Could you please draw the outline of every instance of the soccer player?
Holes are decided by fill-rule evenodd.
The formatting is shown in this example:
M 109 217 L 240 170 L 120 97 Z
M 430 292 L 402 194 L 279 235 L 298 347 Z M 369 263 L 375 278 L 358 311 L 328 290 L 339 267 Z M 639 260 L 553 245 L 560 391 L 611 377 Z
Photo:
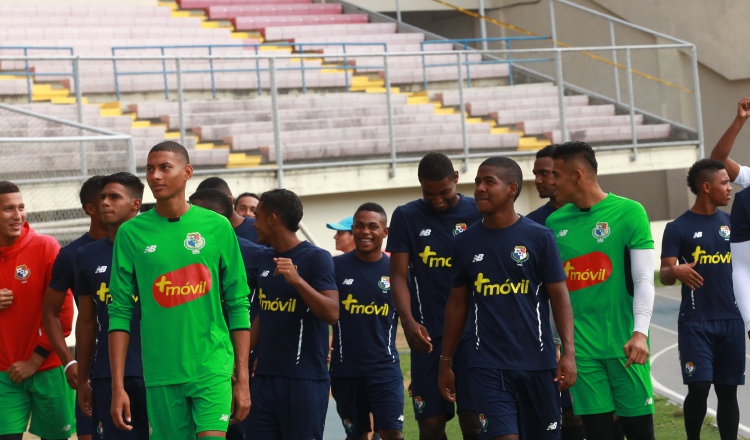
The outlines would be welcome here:
M 750 167 L 740 165 L 729 157 L 731 151 L 737 136 L 741 130 L 750 115 L 750 98 L 742 98 L 738 104 L 737 109 L 737 115 L 726 131 L 719 140 L 711 152 L 710 158 L 720 161 L 726 166 L 726 170 L 731 181 L 743 187 L 750 187 Z
M 458 174 L 448 157 L 440 153 L 428 153 L 419 163 L 418 172 L 423 198 L 399 207 L 393 212 L 386 251 L 391 252 L 390 272 L 392 293 L 407 340 L 412 350 L 411 364 L 412 378 L 412 400 L 422 440 L 441 440 L 445 435 L 445 423 L 454 416 L 454 404 L 443 399 L 438 388 L 438 362 L 441 351 L 445 309 L 451 286 L 451 241 L 469 226 L 481 220 L 482 216 L 477 210 L 474 199 L 457 193 Z M 480 439 L 481 427 L 471 399 L 468 366 L 468 348 L 474 335 L 468 325 L 454 357 L 457 393 L 457 410 L 464 439 Z M 407 275 L 412 279 L 407 284 Z
M 257 288 L 257 271 L 258 259 L 265 247 L 257 244 L 238 236 L 238 240 L 250 291 L 250 323 L 258 313 Z M 189 199 L 192 204 L 218 213 L 229 220 L 234 212 L 231 201 L 220 190 L 208 188 L 196 191 Z M 230 440 L 240 440 L 245 438 L 249 421 L 247 417 L 244 421 L 229 426 L 226 438 Z M 256 349 L 250 355 L 248 363 L 249 369 L 250 385 L 252 385 L 252 367 L 257 357 Z M 225 321 L 229 318 L 225 314 Z
M 344 253 L 352 252 L 355 248 L 355 241 L 352 230 L 353 222 L 353 217 L 349 216 L 336 223 L 327 223 L 326 226 L 329 229 L 335 230 L 336 232 L 334 236 L 335 244 L 335 249 Z
M 732 285 L 732 265 L 730 247 L 730 217 L 717 208 L 729 204 L 731 190 L 730 179 L 722 162 L 710 159 L 704 159 L 695 163 L 688 172 L 688 187 L 697 196 L 693 207 L 665 227 L 662 245 L 660 280 L 664 285 L 673 285 L 679 279 L 682 284 L 682 299 L 678 321 L 678 342 L 683 381 L 689 388 L 684 404 L 684 421 L 688 440 L 698 440 L 706 413 L 706 403 L 712 382 L 719 401 L 717 419 L 722 439 L 736 439 L 740 415 L 737 397 L 737 385 L 744 385 L 745 357 L 744 328 L 742 318 L 736 305 Z
M 303 207 L 297 195 L 286 189 L 275 189 L 262 194 L 256 212 L 256 226 L 260 241 L 271 245 L 259 258 L 258 291 L 260 310 L 253 324 L 251 345 L 258 348 L 258 360 L 253 381 L 249 427 L 254 439 L 321 440 L 327 410 L 329 391 L 329 377 L 327 364 L 329 325 L 335 325 L 339 316 L 338 294 L 332 259 L 328 252 L 298 238 L 296 232 L 303 215 Z
M 136 306 L 141 308 L 141 333 L 143 368 L 152 440 L 184 438 L 224 438 L 232 413 L 234 422 L 244 420 L 250 405 L 247 364 L 249 353 L 248 287 L 245 272 L 237 269 L 242 263 L 238 244 L 230 223 L 220 215 L 196 206 L 190 206 L 185 200 L 185 187 L 193 172 L 186 149 L 175 142 L 166 141 L 154 146 L 149 152 L 146 169 L 146 179 L 156 201 L 155 208 L 123 224 L 115 238 L 110 289 L 112 300 L 109 306 L 109 339 L 112 376 L 112 395 L 111 414 L 117 428 L 132 430 L 130 399 L 125 389 L 124 378 L 131 320 Z M 230 320 L 228 327 L 222 315 L 222 299 Z M 232 384 L 233 363 L 236 381 Z M 137 291 L 138 303 L 132 298 Z
M 553 151 L 553 172 L 557 203 L 566 204 L 549 216 L 546 224 L 554 233 L 564 266 L 575 319 L 576 362 L 579 374 L 576 386 L 571 389 L 575 414 L 581 415 L 588 440 L 612 440 L 614 433 L 614 414 L 618 416 L 626 437 L 630 440 L 651 440 L 653 436 L 653 396 L 649 363 L 648 330 L 654 302 L 654 252 L 648 216 L 642 206 L 637 202 L 602 191 L 597 181 L 597 163 L 593 149 L 586 143 L 575 141 L 557 146 Z
M 245 192 L 240 194 L 235 201 L 234 208 L 237 213 L 242 216 L 251 218 L 255 218 L 255 212 L 257 208 L 258 202 L 258 196 L 253 193 Z
M 60 250 L 52 269 L 52 277 L 45 294 L 43 310 L 43 322 L 49 339 L 56 353 L 67 368 L 65 372 L 68 383 L 72 389 L 77 389 L 77 362 L 71 354 L 66 344 L 59 318 L 60 311 L 66 298 L 74 288 L 74 262 L 76 253 L 81 247 L 106 237 L 107 233 L 107 227 L 102 221 L 99 196 L 101 189 L 102 176 L 94 176 L 85 181 L 79 193 L 79 197 L 83 210 L 90 219 L 89 231 Z M 78 405 L 75 406 L 77 434 L 80 440 L 90 440 L 93 431 L 91 418 L 85 416 Z M 78 297 L 72 296 L 76 303 Z
M 0 186 L 0 251 L 3 257 L 0 261 L 0 409 L 0 440 L 21 440 L 28 426 L 31 433 L 46 439 L 68 439 L 75 430 L 74 413 L 75 398 L 73 391 L 66 382 L 65 371 L 42 326 L 42 307 L 53 264 L 60 248 L 54 237 L 37 234 L 26 221 L 25 205 L 19 188 L 11 182 L 1 181 Z M 63 335 L 70 332 L 73 315 L 73 300 L 65 301 L 60 313 Z M 33 415 L 29 427 L 29 416 Z
M 342 299 L 339 309 L 339 320 L 335 327 L 330 369 L 332 394 L 337 404 L 337 410 L 347 434 L 347 438 L 353 440 L 366 440 L 371 427 L 370 411 L 374 418 L 374 428 L 384 440 L 402 439 L 404 395 L 403 377 L 395 344 L 397 317 L 390 291 L 389 257 L 382 253 L 382 242 L 388 233 L 386 212 L 379 204 L 365 203 L 358 208 L 353 217 L 353 236 L 355 250 L 333 258 L 337 285 Z
M 237 236 L 248 240 L 254 243 L 258 243 L 257 232 L 253 226 L 254 218 L 243 216 L 233 211 L 230 220 L 231 223 Z M 217 189 L 226 195 L 230 201 L 230 205 L 234 200 L 231 191 L 226 181 L 218 177 L 209 177 L 201 182 L 198 186 L 197 191 L 210 188 Z
M 562 205 L 557 202 L 555 195 L 555 191 L 552 185 L 553 178 L 552 173 L 553 162 L 552 157 L 552 151 L 555 145 L 548 145 L 536 153 L 536 157 L 532 171 L 535 177 L 534 182 L 540 198 L 549 200 L 548 202 L 526 216 L 528 219 L 532 220 L 541 225 L 545 225 L 546 219 L 556 210 Z
M 79 299 L 79 311 L 76 328 L 78 367 L 78 405 L 82 412 L 93 421 L 96 438 L 131 440 L 147 440 L 149 430 L 145 388 L 141 358 L 140 327 L 140 307 L 134 307 L 131 323 L 131 330 L 124 372 L 124 386 L 131 403 L 131 425 L 133 429 L 129 431 L 116 428 L 109 411 L 112 394 L 112 382 L 108 348 L 109 317 L 106 309 L 111 300 L 109 291 L 114 240 L 121 225 L 137 215 L 141 205 L 144 187 L 140 179 L 130 173 L 120 172 L 101 179 L 101 216 L 109 231 L 108 236 L 100 240 L 80 248 L 75 255 L 75 285 L 74 292 Z M 134 293 L 133 301 L 138 302 L 138 296 Z
M 455 379 L 450 365 L 466 324 L 471 304 L 475 309 L 474 328 L 476 341 L 470 356 L 470 368 L 473 403 L 479 415 L 484 439 L 518 440 L 560 439 L 560 391 L 570 387 L 576 382 L 575 350 L 573 340 L 573 317 L 565 280 L 566 276 L 551 232 L 546 228 L 515 213 L 514 204 L 522 189 L 523 178 L 521 168 L 511 158 L 491 157 L 483 162 L 478 169 L 474 197 L 483 219 L 454 240 L 452 254 L 453 286 L 446 310 L 442 352 L 440 359 L 439 388 L 445 400 L 454 401 L 456 397 Z M 562 357 L 557 363 L 549 318 L 550 301 L 564 350 Z

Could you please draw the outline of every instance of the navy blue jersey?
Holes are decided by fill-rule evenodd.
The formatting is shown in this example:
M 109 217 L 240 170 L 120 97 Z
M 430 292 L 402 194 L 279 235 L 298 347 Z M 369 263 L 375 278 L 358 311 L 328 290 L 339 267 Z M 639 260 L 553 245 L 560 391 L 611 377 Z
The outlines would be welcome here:
M 53 289 L 62 292 L 66 292 L 74 289 L 75 279 L 75 274 L 74 265 L 77 251 L 82 247 L 97 241 L 86 233 L 61 249 L 55 260 L 49 285 Z M 77 296 L 73 296 L 77 305 Z
M 663 237 L 661 258 L 676 257 L 679 265 L 697 261 L 694 269 L 703 279 L 703 285 L 695 291 L 683 284 L 681 289 L 682 299 L 678 321 L 693 320 L 742 319 L 735 301 L 733 290 L 730 243 L 730 216 L 721 210 L 711 215 L 701 215 L 688 210 L 674 221 L 667 224 Z
M 258 236 L 257 231 L 254 227 L 255 219 L 251 218 L 245 217 L 243 222 L 238 227 L 234 228 L 235 234 L 239 237 L 243 238 L 257 244 L 258 242 Z
M 742 243 L 750 240 L 750 191 L 746 190 L 742 190 L 735 195 L 732 209 L 730 219 L 733 230 L 730 239 L 730 243 Z
M 363 261 L 355 255 L 355 251 L 350 252 L 333 258 L 340 301 L 339 320 L 334 329 L 333 351 L 331 355 L 330 373 L 331 377 L 402 377 L 400 366 L 398 354 L 395 344 L 397 317 L 390 289 L 389 267 L 391 259 L 385 255 L 376 262 Z
M 543 226 L 545 225 L 547 219 L 556 209 L 551 206 L 551 202 L 548 202 L 539 208 L 527 214 L 526 217 L 531 220 Z
M 75 295 L 81 297 L 91 297 L 96 304 L 98 329 L 95 353 L 91 371 L 91 379 L 111 378 L 108 345 L 109 317 L 107 308 L 111 300 L 109 290 L 113 250 L 113 244 L 107 237 L 79 249 L 75 257 Z M 125 366 L 125 377 L 143 377 L 141 354 L 140 322 L 141 314 L 137 291 L 133 295 L 136 306 L 133 310 L 133 315 L 130 328 L 130 341 L 128 347 Z M 82 302 L 88 298 L 81 298 Z
M 241 237 L 238 237 L 238 240 L 243 261 L 246 273 L 251 296 L 250 301 L 252 304 L 252 298 L 257 296 L 255 292 L 257 289 L 258 266 L 261 254 L 267 248 L 257 244 Z M 254 317 L 258 315 L 257 307 L 254 311 L 251 307 L 250 313 L 251 319 L 250 317 L 251 324 Z
M 445 309 L 450 292 L 451 280 L 451 244 L 455 236 L 465 231 L 468 227 L 481 220 L 482 216 L 478 211 L 474 199 L 460 195 L 460 199 L 456 206 L 444 212 L 434 211 L 423 198 L 398 207 L 394 212 L 392 217 L 386 250 L 392 253 L 408 253 L 410 257 L 409 286 L 411 293 L 411 309 L 413 318 L 425 327 L 432 338 L 441 337 L 443 330 Z
M 467 286 L 472 293 L 472 305 L 476 314 L 474 325 L 476 337 L 475 346 L 470 355 L 470 367 L 479 367 L 512 370 L 543 370 L 556 368 L 556 360 L 549 318 L 549 299 L 542 285 L 564 281 L 566 277 L 552 231 L 524 217 L 520 217 L 516 223 L 504 229 L 490 229 L 479 223 L 471 227 L 453 242 L 453 287 Z
M 274 248 L 268 248 L 260 255 L 258 269 L 258 290 L 260 334 L 256 375 L 268 375 L 292 378 L 319 380 L 328 379 L 327 358 L 329 343 L 329 327 L 327 323 L 317 318 L 309 309 L 296 289 L 288 283 L 282 275 L 274 275 L 276 265 L 273 258 L 290 258 L 297 269 L 299 275 L 316 291 L 337 290 L 335 279 L 333 262 L 330 253 L 305 241 L 290 250 L 279 254 Z

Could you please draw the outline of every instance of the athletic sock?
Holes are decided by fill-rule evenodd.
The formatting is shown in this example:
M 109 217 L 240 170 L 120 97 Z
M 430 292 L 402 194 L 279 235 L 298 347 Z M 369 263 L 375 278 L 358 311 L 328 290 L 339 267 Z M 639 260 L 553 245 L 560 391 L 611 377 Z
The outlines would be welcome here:
M 625 435 L 622 428 L 619 418 L 615 418 L 617 419 L 614 419 L 614 435 L 613 440 L 625 440 Z
M 607 413 L 593 414 L 580 416 L 583 422 L 587 440 L 612 440 L 615 434 L 614 419 L 614 415 L 612 411 Z
M 654 440 L 654 432 L 653 415 L 649 414 L 635 417 L 620 417 L 619 419 L 624 433 L 628 440 Z
M 481 440 L 482 438 L 481 432 L 476 434 L 462 434 L 463 440 Z
M 688 440 L 699 440 L 702 426 L 704 421 L 707 410 L 707 400 L 711 386 L 711 382 L 696 382 L 688 384 L 688 392 L 683 405 L 684 422 L 686 434 Z
M 585 431 L 583 425 L 579 425 L 577 426 L 562 426 L 561 431 L 561 440 L 586 440 Z
M 721 440 L 730 439 L 737 439 L 738 427 L 740 419 L 740 413 L 737 398 L 737 386 L 733 385 L 715 385 L 715 390 L 718 402 L 717 409 L 717 422 Z

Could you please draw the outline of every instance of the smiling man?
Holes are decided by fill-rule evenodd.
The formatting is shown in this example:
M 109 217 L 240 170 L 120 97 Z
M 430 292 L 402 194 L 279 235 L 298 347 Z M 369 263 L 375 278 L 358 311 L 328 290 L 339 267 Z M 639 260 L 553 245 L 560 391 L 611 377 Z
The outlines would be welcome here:
M 386 251 L 391 252 L 390 273 L 392 293 L 412 355 L 411 361 L 413 405 L 422 440 L 441 440 L 445 435 L 445 425 L 457 411 L 464 439 L 480 439 L 481 427 L 471 399 L 468 365 L 468 348 L 474 338 L 470 326 L 466 327 L 459 347 L 454 355 L 457 395 L 456 405 L 443 399 L 437 386 L 438 362 L 441 352 L 445 310 L 451 284 L 451 244 L 454 238 L 482 218 L 476 207 L 474 199 L 457 193 L 458 174 L 449 158 L 442 153 L 429 153 L 419 162 L 418 175 L 423 198 L 398 207 L 393 213 Z
M 581 415 L 588 440 L 612 440 L 615 430 L 613 413 L 619 417 L 624 432 L 629 440 L 651 440 L 653 436 L 653 394 L 650 374 L 648 332 L 654 299 L 654 252 L 649 219 L 643 207 L 637 202 L 602 191 L 597 180 L 597 163 L 593 149 L 586 143 L 575 141 L 557 146 L 553 152 L 553 176 L 557 202 L 565 205 L 549 216 L 546 224 L 554 233 L 566 273 L 566 281 L 575 318 L 576 362 L 579 374 L 576 386 L 571 389 L 575 414 Z
M 152 440 L 184 438 L 224 438 L 229 423 L 243 420 L 250 408 L 248 361 L 249 350 L 248 285 L 236 236 L 228 220 L 216 213 L 185 202 L 185 187 L 193 172 L 186 149 L 175 142 L 167 141 L 153 146 L 147 158 L 146 179 L 156 201 L 155 208 L 123 224 L 115 240 L 112 267 L 109 341 L 112 376 L 112 397 L 111 412 L 115 425 L 121 429 L 130 429 L 130 401 L 123 382 L 131 321 L 136 305 L 134 296 L 137 291 L 142 315 L 141 324 L 143 363 Z M 229 325 L 225 322 L 222 312 L 222 300 L 227 312 Z M 236 381 L 232 384 L 233 367 L 236 372 Z

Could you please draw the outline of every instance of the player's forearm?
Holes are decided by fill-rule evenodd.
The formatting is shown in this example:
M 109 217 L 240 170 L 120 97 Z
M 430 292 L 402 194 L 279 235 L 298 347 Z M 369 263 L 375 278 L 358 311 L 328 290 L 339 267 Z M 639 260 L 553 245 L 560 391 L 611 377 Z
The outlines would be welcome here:
M 730 153 L 736 138 L 744 125 L 746 119 L 736 116 L 728 128 L 719 140 L 711 152 L 710 157 L 712 159 L 718 160 L 723 162 L 728 159 Z
M 391 277 L 391 292 L 398 315 L 403 325 L 407 325 L 411 323 L 416 323 L 411 312 L 411 301 L 409 289 L 405 278 Z
M 54 350 L 63 364 L 67 364 L 74 359 L 68 349 L 59 316 L 66 294 L 52 289 L 47 289 L 44 299 L 43 308 L 43 323 L 45 334 L 40 339 L 40 345 L 45 348 Z M 49 347 L 45 346 L 48 341 Z
M 95 349 L 96 339 L 96 321 L 89 319 L 81 319 L 81 315 L 79 311 L 79 317 L 76 324 L 76 343 L 78 367 L 78 384 L 85 383 L 89 377 Z
M 670 286 L 676 284 L 677 279 L 673 271 L 675 266 L 664 266 L 664 265 L 660 267 L 659 277 L 661 284 Z
M 572 308 L 568 292 L 563 282 L 548 285 L 547 290 L 549 295 L 554 319 L 562 346 L 566 354 L 575 354 L 574 337 L 574 329 Z
M 234 350 L 236 376 L 238 381 L 249 381 L 249 373 L 248 362 L 250 350 L 250 331 L 246 330 L 238 330 L 230 332 Z
M 468 318 L 469 298 L 467 292 L 467 288 L 465 287 L 452 289 L 451 293 L 447 302 L 445 314 L 445 321 L 443 334 L 442 355 L 451 359 L 459 343 Z
M 731 243 L 733 288 L 736 302 L 745 324 L 745 330 L 750 332 L 750 241 L 739 243 Z
M 319 319 L 331 325 L 335 325 L 339 317 L 338 292 L 334 291 L 327 291 L 335 293 L 335 298 L 327 296 L 317 291 L 313 288 L 303 279 L 299 278 L 293 285 L 302 298 L 302 299 L 313 314 Z
M 655 256 L 654 249 L 631 249 L 629 253 L 631 260 L 631 274 L 634 286 L 633 303 L 633 307 L 634 325 L 633 332 L 638 332 L 648 336 L 648 331 L 653 310 L 655 296 L 654 277 L 653 269 Z
M 115 390 L 124 389 L 124 377 L 125 363 L 130 336 L 130 334 L 124 331 L 110 331 L 108 336 L 110 364 L 112 377 L 112 389 Z

